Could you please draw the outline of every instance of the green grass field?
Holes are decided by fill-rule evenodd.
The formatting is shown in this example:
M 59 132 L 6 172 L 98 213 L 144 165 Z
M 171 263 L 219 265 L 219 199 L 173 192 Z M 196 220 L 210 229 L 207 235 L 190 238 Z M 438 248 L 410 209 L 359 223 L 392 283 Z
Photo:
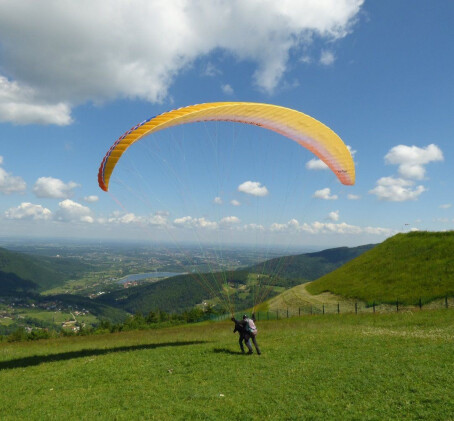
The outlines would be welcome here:
M 86 419 L 224 420 L 343 419 L 379 420 L 388 419 L 431 419 L 448 420 L 454 418 L 454 389 L 451 382 L 454 369 L 454 310 L 445 310 L 384 314 L 308 316 L 259 323 L 259 340 L 263 355 L 241 356 L 231 322 L 209 323 L 156 330 L 127 332 L 100 336 L 75 337 L 29 342 L 0 344 L 0 377 L 2 388 L 0 415 L 1 420 Z

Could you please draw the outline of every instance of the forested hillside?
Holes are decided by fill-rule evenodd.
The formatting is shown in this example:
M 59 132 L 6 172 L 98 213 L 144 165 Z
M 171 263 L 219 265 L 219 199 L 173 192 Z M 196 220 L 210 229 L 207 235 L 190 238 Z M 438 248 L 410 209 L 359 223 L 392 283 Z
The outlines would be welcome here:
M 79 275 L 80 273 L 89 269 L 90 266 L 75 259 L 54 257 L 32 256 L 26 254 L 10 251 L 0 247 L 0 293 L 2 292 L 2 288 L 7 286 L 7 276 L 11 281 L 11 274 L 14 274 L 17 282 L 31 282 L 37 285 L 39 290 L 44 290 L 61 284 L 67 280 Z
M 286 286 L 293 286 L 297 284 L 314 280 L 336 269 L 352 259 L 373 248 L 375 245 L 370 244 L 357 247 L 344 247 L 334 248 L 316 252 L 290 256 L 286 256 L 269 260 L 249 268 L 248 271 L 262 274 L 277 275 L 283 278 L 301 281 L 294 283 L 290 283 Z
M 132 313 L 139 312 L 146 313 L 150 311 L 159 309 L 168 312 L 172 312 L 179 311 L 190 308 L 204 300 L 219 296 L 218 290 L 227 282 L 234 284 L 245 284 L 248 274 L 246 271 L 230 271 L 230 272 L 210 274 L 198 274 L 182 275 L 160 281 L 150 284 L 142 285 L 100 296 L 95 301 L 125 310 Z

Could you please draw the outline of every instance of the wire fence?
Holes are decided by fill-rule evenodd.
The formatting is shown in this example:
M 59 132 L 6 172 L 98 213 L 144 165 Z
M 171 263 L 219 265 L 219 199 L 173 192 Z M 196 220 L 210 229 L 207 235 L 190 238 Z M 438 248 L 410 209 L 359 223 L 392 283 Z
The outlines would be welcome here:
M 419 311 L 447 308 L 454 308 L 454 296 L 447 296 L 429 302 L 421 298 L 414 304 L 410 305 L 402 303 L 398 299 L 393 303 L 380 304 L 373 302 L 369 304 L 359 301 L 335 302 L 315 304 L 308 304 L 297 306 L 290 305 L 284 308 L 275 308 L 265 311 L 256 311 L 255 316 L 256 320 L 271 320 L 312 315 L 337 314 L 362 314 L 400 312 Z M 233 316 L 229 314 L 214 316 L 212 319 L 218 321 L 230 319 Z M 246 311 L 235 313 L 235 318 L 240 319 L 244 313 L 249 314 Z

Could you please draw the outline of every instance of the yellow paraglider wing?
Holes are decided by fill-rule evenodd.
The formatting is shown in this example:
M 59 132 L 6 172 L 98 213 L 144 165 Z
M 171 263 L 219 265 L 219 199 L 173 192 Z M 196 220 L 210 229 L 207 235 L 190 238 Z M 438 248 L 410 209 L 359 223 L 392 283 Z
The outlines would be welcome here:
M 230 121 L 244 123 L 259 126 L 276 132 L 295 141 L 311 151 L 329 167 L 343 184 L 352 186 L 355 182 L 355 169 L 353 160 L 347 147 L 337 134 L 319 121 L 307 115 L 295 110 L 279 106 L 268 104 L 244 102 L 216 102 L 189 106 L 167 112 L 149 119 L 132 128 L 117 140 L 108 151 L 101 164 L 98 175 L 99 186 L 104 190 L 108 190 L 110 177 L 119 159 L 128 147 L 145 136 L 170 127 L 187 123 L 207 121 Z

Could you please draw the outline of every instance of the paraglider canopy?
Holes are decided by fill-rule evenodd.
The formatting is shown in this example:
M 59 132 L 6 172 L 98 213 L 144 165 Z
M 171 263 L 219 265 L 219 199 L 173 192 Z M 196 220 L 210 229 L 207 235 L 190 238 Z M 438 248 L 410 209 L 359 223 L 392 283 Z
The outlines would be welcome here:
M 108 191 L 110 178 L 118 161 L 127 148 L 145 136 L 170 127 L 188 123 L 210 121 L 229 121 L 254 125 L 276 132 L 298 143 L 311 151 L 333 171 L 342 184 L 351 185 L 355 184 L 355 170 L 352 157 L 347 147 L 337 134 L 325 125 L 317 120 L 296 110 L 275 105 L 269 104 L 246 102 L 216 102 L 189 106 L 166 112 L 139 123 L 124 134 L 114 143 L 105 156 L 100 166 L 98 174 L 98 182 L 101 189 Z

